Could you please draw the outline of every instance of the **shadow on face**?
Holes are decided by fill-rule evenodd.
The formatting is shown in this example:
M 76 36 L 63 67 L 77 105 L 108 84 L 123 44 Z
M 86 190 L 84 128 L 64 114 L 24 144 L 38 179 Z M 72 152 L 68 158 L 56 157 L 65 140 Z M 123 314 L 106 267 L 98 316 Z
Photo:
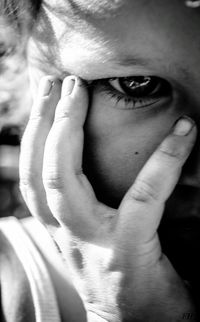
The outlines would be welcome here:
M 92 83 L 90 90 L 90 104 L 85 129 L 83 168 L 91 183 L 99 200 L 113 207 L 117 207 L 127 190 L 131 185 L 147 160 L 168 133 L 172 125 L 179 116 L 186 114 L 192 116 L 199 127 L 200 111 L 200 99 L 199 95 L 200 81 L 200 45 L 199 30 L 200 26 L 199 11 L 187 8 L 182 1 L 176 0 L 165 1 L 157 0 L 151 1 L 131 0 L 116 2 L 120 6 L 112 7 L 110 2 L 99 2 L 100 8 L 92 6 L 91 1 L 67 1 L 62 0 L 59 7 L 54 8 L 52 2 L 47 1 L 42 10 L 41 18 L 42 23 L 35 29 L 35 34 L 33 38 L 39 50 L 35 52 L 34 59 L 30 60 L 33 69 L 41 69 L 41 64 L 37 64 L 38 58 L 44 67 L 44 72 L 53 73 L 63 79 L 66 74 L 75 74 Z M 165 215 L 160 229 L 161 239 L 164 249 L 182 275 L 187 278 L 191 275 L 195 268 L 198 239 L 197 229 L 199 221 L 200 168 L 199 157 L 199 137 L 194 149 L 183 170 L 181 181 L 172 195 L 167 204 Z M 189 258 L 192 253 L 193 259 Z

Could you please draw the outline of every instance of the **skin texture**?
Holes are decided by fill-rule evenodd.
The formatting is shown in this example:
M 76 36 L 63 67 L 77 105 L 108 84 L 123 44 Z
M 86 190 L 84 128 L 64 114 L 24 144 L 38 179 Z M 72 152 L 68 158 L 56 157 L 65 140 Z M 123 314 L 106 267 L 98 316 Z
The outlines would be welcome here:
M 77 26 L 68 32 L 66 29 L 67 23 L 61 14 L 59 21 L 48 11 L 52 28 L 55 32 L 56 39 L 59 43 L 57 54 L 60 65 L 54 73 L 61 74 L 63 70 L 89 80 L 111 77 L 154 75 L 169 80 L 173 88 L 173 97 L 154 105 L 149 108 L 144 108 L 139 110 L 125 109 L 125 104 L 121 102 L 117 103 L 106 94 L 99 93 L 98 87 L 94 92 L 86 127 L 91 147 L 90 151 L 98 177 L 103 184 L 103 188 L 119 202 L 148 158 L 166 135 L 172 125 L 179 115 L 190 113 L 198 121 L 199 97 L 198 92 L 200 67 L 199 66 L 199 37 L 198 33 L 199 21 L 199 13 L 186 8 L 178 1 L 170 1 L 164 4 L 157 0 L 148 5 L 142 1 L 124 1 L 124 5 L 116 12 L 111 24 L 111 18 L 94 19 L 89 15 L 86 21 L 79 18 L 81 27 Z M 127 66 L 129 61 L 125 60 L 125 66 L 119 66 L 115 61 L 127 56 L 134 57 L 143 57 L 148 65 Z M 198 161 L 196 161 L 195 167 L 191 166 L 193 173 L 189 175 L 188 181 L 195 186 L 199 184 Z M 67 34 L 59 41 L 61 34 Z M 51 69 L 46 71 L 51 75 Z M 115 160 L 115 165 L 113 168 L 113 160 Z
M 178 117 L 184 114 L 191 115 L 199 127 L 199 104 L 200 68 L 199 9 L 193 10 L 185 7 L 183 2 L 176 0 L 164 2 L 160 0 L 146 1 L 122 1 L 120 8 L 99 16 L 93 12 L 77 13 L 75 5 L 73 10 L 65 1 L 61 0 L 60 5 L 61 9 L 58 14 L 53 2 L 48 1 L 42 12 L 41 20 L 48 22 L 48 31 L 43 32 L 36 25 L 35 34 L 30 42 L 29 61 L 33 92 L 35 96 L 40 76 L 46 74 L 53 74 L 63 80 L 65 75 L 74 74 L 86 80 L 93 80 L 112 77 L 137 76 L 153 75 L 167 80 L 172 88 L 171 95 L 148 107 L 137 109 L 128 109 L 122 100 L 117 102 L 106 93 L 101 92 L 99 85 L 90 90 L 90 104 L 86 122 L 84 126 L 85 136 L 83 169 L 92 185 L 99 200 L 113 207 L 118 207 L 124 195 L 150 156 L 169 132 L 172 125 Z M 168 255 L 184 278 L 191 279 L 198 272 L 198 266 L 195 260 L 195 255 L 198 250 L 199 200 L 200 191 L 199 138 L 197 136 L 196 145 L 184 168 L 179 184 L 168 201 L 161 230 L 161 239 Z M 129 58 L 135 57 L 146 60 L 142 64 Z M 182 222 L 184 218 L 189 218 L 189 226 L 187 221 Z M 31 51 L 37 42 L 37 50 Z M 123 65 L 116 63 L 124 59 Z M 135 64 L 130 66 L 130 61 Z
M 118 209 L 111 208 L 97 200 L 92 187 L 82 170 L 82 160 L 84 136 L 83 128 L 88 110 L 88 94 L 81 79 L 73 76 L 65 78 L 61 87 L 60 82 L 52 77 L 44 77 L 40 83 L 38 94 L 33 106 L 28 124 L 21 143 L 20 167 L 20 187 L 25 200 L 32 214 L 44 223 L 59 248 L 66 263 L 66 275 L 71 277 L 84 302 L 88 321 L 100 320 L 112 322 L 131 321 L 184 321 L 186 311 L 191 313 L 192 319 L 196 322 L 196 314 L 193 300 L 187 287 L 162 251 L 157 232 L 163 212 L 165 202 L 171 193 L 178 180 L 182 166 L 190 153 L 195 141 L 197 130 L 194 122 L 187 117 L 181 118 L 171 130 L 169 135 L 162 142 L 145 165 L 130 188 L 125 195 Z M 72 316 L 67 316 L 65 311 L 65 319 L 77 320 L 71 311 Z M 77 321 L 83 320 L 82 315 Z M 164 173 L 168 173 L 167 179 Z

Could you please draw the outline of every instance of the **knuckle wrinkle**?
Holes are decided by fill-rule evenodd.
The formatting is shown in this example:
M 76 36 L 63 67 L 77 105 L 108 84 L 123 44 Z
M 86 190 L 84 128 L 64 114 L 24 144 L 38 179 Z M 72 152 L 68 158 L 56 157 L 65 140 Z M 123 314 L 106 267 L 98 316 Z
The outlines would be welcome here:
M 158 193 L 155 188 L 152 184 L 144 180 L 136 180 L 136 181 L 130 193 L 130 197 L 135 200 L 143 203 L 147 203 L 157 201 L 159 197 Z

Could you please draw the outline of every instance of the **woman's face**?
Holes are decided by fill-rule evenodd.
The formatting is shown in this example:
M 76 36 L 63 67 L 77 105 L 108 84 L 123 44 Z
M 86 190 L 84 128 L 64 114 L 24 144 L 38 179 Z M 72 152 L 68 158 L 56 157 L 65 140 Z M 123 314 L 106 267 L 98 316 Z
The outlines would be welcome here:
M 200 26 L 200 9 L 190 9 L 184 6 L 184 1 L 176 0 L 170 0 L 166 1 L 158 0 L 147 1 L 143 0 L 134 0 L 120 1 L 115 8 L 107 8 L 104 12 L 101 6 L 106 7 L 106 3 L 100 1 L 86 10 L 86 5 L 92 1 L 77 0 L 73 1 L 73 11 L 68 6 L 72 1 L 61 0 L 58 16 L 55 9 L 47 6 L 43 14 L 44 20 L 48 22 L 48 32 L 43 34 L 44 39 L 43 50 L 46 38 L 53 47 L 55 67 L 46 69 L 47 74 L 55 73 L 61 77 L 68 74 L 75 74 L 88 81 L 93 81 L 89 87 L 91 100 L 88 116 L 85 126 L 85 138 L 84 169 L 93 185 L 99 199 L 113 206 L 117 206 L 127 190 L 134 181 L 141 168 L 158 145 L 169 132 L 172 125 L 179 116 L 185 114 L 192 116 L 200 126 L 200 38 L 199 34 Z M 199 138 L 196 146 L 184 169 L 180 183 L 168 203 L 167 214 L 170 218 L 200 217 L 200 165 L 199 161 L 200 155 Z

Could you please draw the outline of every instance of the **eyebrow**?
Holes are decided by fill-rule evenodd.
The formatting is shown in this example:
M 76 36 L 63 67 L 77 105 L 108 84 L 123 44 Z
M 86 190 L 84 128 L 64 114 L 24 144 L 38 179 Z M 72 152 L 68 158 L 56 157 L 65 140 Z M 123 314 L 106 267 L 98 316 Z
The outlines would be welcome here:
M 116 59 L 114 59 L 114 62 L 118 64 L 118 65 L 125 66 L 129 66 L 133 65 L 133 66 L 137 65 L 144 66 L 144 67 L 148 65 L 149 65 L 150 61 L 150 59 L 146 59 L 138 56 L 137 55 L 133 56 L 127 55 Z
M 127 54 L 123 54 L 123 56 L 118 55 L 117 57 L 110 57 L 107 61 L 107 62 L 111 62 L 119 66 L 128 67 L 134 66 L 138 66 L 149 68 L 154 70 L 155 63 L 155 59 L 141 57 L 141 55 L 133 54 L 135 55 Z M 178 63 L 177 62 L 175 67 L 174 64 L 170 64 L 169 62 L 166 64 L 162 65 L 162 69 L 163 73 L 161 74 L 165 74 L 168 75 L 168 80 L 172 79 L 178 84 L 180 79 L 181 80 L 188 83 L 188 81 L 192 82 L 193 78 L 193 76 L 189 70 L 188 66 L 183 66 L 183 64 Z M 66 70 L 62 70 L 62 75 L 64 75 L 63 77 L 68 74 L 70 73 Z M 106 75 L 102 78 L 108 78 L 114 76 Z M 99 77 L 95 76 L 97 77 L 95 77 L 91 79 L 96 79 Z M 157 59 L 157 62 L 161 60 Z M 82 77 L 86 80 L 88 79 L 86 78 Z
M 127 67 L 132 66 L 140 66 L 145 67 L 150 65 L 151 61 L 151 59 L 146 59 L 140 56 L 136 55 L 132 55 L 126 54 L 128 55 L 123 55 L 123 57 L 120 57 L 120 55 L 117 57 L 111 57 L 106 61 L 109 62 L 110 62 L 115 65 L 115 64 L 121 66 Z M 64 69 L 61 68 L 61 78 L 68 74 L 68 71 Z M 105 78 L 107 78 L 106 76 Z
M 115 60 L 114 62 L 121 66 L 126 66 L 124 67 L 133 66 L 138 66 L 146 67 L 150 66 L 153 60 L 149 59 L 151 58 L 146 59 L 140 56 L 134 55 L 136 56 L 127 55 Z M 192 75 L 189 70 L 188 67 L 184 67 L 179 64 L 176 64 L 176 66 L 166 65 L 162 66 L 165 68 L 163 69 L 169 73 L 167 74 L 171 74 L 171 73 L 172 68 L 175 74 L 179 74 L 184 81 L 187 81 L 192 79 L 193 78 Z

